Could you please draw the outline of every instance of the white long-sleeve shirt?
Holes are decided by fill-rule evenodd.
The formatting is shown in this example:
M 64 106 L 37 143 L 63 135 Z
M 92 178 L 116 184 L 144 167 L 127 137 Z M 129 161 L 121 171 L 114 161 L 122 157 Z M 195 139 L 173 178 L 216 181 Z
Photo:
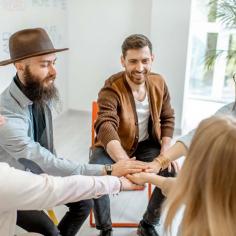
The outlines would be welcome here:
M 14 235 L 16 220 L 16 211 L 21 210 L 46 209 L 58 205 L 70 202 L 74 202 L 85 199 L 95 198 L 105 194 L 114 194 L 119 192 L 120 188 L 120 182 L 117 177 L 109 176 L 91 177 L 93 176 L 82 176 L 78 175 L 66 177 L 54 177 L 46 175 L 35 175 L 31 173 L 15 169 L 4 163 L 0 163 L 0 236 L 10 236 Z

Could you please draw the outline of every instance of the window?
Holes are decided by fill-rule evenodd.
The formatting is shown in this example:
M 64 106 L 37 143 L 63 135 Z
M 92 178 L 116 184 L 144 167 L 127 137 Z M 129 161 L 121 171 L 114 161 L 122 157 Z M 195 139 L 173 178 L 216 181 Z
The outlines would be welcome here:
M 226 103 L 234 101 L 234 83 L 232 79 L 232 76 L 235 70 L 235 65 L 230 59 L 229 50 L 236 50 L 236 35 L 234 29 L 225 29 L 217 20 L 216 15 L 218 6 L 217 2 L 209 7 L 209 0 L 193 0 L 191 22 L 191 52 L 190 75 L 189 82 L 188 97 L 193 98 Z M 210 63 L 212 58 L 217 58 L 214 63 Z M 211 69 L 206 69 L 209 65 L 213 65 Z

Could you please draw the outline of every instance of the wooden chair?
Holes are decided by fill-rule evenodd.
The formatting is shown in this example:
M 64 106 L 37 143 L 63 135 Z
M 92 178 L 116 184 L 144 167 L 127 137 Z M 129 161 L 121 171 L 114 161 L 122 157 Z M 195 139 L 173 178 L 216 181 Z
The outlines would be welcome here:
M 93 101 L 92 104 L 92 118 L 91 135 L 91 141 L 92 147 L 93 147 L 95 139 L 96 134 L 95 132 L 94 125 L 97 118 L 98 109 L 98 105 L 96 101 Z M 112 227 L 123 227 L 125 228 L 136 227 L 134 228 L 138 227 L 138 223 L 132 222 L 114 222 L 116 223 L 112 223 Z M 91 209 L 90 214 L 90 226 L 92 227 L 96 227 L 96 225 L 93 221 L 93 213 Z M 151 184 L 148 184 L 148 199 L 152 198 L 151 197 L 152 192 L 152 188 Z M 90 156 L 92 150 L 90 148 Z

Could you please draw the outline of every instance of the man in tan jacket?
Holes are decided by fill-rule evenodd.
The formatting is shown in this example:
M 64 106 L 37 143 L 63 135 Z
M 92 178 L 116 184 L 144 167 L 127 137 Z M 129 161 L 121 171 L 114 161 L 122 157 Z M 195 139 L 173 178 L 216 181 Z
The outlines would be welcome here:
M 111 164 L 121 160 L 128 160 L 135 157 L 138 161 L 151 162 L 157 157 L 157 161 L 164 165 L 168 164 L 158 155 L 169 148 L 174 128 L 174 112 L 170 103 L 170 98 L 167 86 L 163 78 L 159 74 L 151 73 L 151 67 L 154 57 L 152 53 L 152 45 L 148 38 L 140 34 L 136 34 L 126 38 L 122 46 L 122 50 L 121 63 L 125 70 L 116 74 L 111 76 L 105 83 L 104 87 L 99 91 L 98 100 L 99 112 L 95 127 L 97 135 L 90 162 L 94 164 L 106 164 L 106 168 L 111 171 Z M 160 210 L 164 197 L 159 189 L 155 188 L 143 218 L 140 222 L 138 230 L 138 234 L 144 236 L 158 236 L 155 227 L 159 222 L 160 216 Z M 107 195 L 101 198 L 94 200 L 94 210 L 96 221 L 96 226 L 100 231 L 100 236 L 108 236 L 112 235 L 112 226 L 110 212 L 109 199 Z M 166 170 L 159 173 L 165 176 L 173 175 L 174 171 L 170 173 Z

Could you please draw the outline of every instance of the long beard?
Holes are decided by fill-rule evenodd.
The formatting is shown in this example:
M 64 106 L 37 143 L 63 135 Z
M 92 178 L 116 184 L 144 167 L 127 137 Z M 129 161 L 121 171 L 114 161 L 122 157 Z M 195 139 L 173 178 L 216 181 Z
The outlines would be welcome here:
M 56 76 L 49 76 L 45 77 L 42 81 L 38 76 L 33 75 L 28 66 L 25 68 L 24 77 L 24 92 L 27 97 L 33 102 L 41 103 L 42 104 L 50 101 L 56 104 L 59 100 L 59 96 L 57 88 L 55 87 L 53 83 L 46 87 L 44 84 L 48 81 L 53 79 L 54 81 L 55 77 Z

